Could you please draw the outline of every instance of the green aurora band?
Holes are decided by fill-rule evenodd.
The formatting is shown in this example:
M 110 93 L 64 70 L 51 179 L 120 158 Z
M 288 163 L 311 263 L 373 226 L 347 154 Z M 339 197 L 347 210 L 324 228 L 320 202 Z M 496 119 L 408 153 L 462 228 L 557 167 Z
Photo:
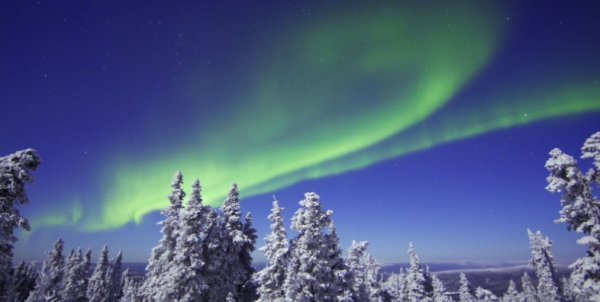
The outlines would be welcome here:
M 106 172 L 106 195 L 99 206 L 99 215 L 86 215 L 80 222 L 87 231 L 114 229 L 131 222 L 140 223 L 144 215 L 166 207 L 170 180 L 176 169 L 180 169 L 189 185 L 196 176 L 202 181 L 204 201 L 213 206 L 219 205 L 232 182 L 238 182 L 243 196 L 251 196 L 273 191 L 306 179 L 312 179 L 365 167 L 382 160 L 495 130 L 524 124 L 548 118 L 600 109 L 600 87 L 592 81 L 585 84 L 557 85 L 542 95 L 532 86 L 528 92 L 508 91 L 499 87 L 501 98 L 481 100 L 482 106 L 444 114 L 441 109 L 485 67 L 500 44 L 503 35 L 502 18 L 495 9 L 472 6 L 461 8 L 441 8 L 437 11 L 423 8 L 372 10 L 359 15 L 331 17 L 291 33 L 281 33 L 288 39 L 272 51 L 273 62 L 261 62 L 261 75 L 252 86 L 256 88 L 237 101 L 238 107 L 219 123 L 201 131 L 189 145 L 174 148 L 163 155 L 141 161 L 125 158 L 116 161 Z M 80 213 L 33 223 L 39 225 L 59 225 L 72 224 L 81 217 L 81 208 L 74 208 Z M 431 127 L 415 127 L 428 118 L 433 118 Z

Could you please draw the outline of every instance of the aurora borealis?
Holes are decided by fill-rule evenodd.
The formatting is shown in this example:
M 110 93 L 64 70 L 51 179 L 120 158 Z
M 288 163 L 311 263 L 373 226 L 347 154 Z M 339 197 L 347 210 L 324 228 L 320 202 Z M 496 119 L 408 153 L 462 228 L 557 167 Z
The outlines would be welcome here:
M 139 3 L 2 3 L 3 79 L 1 86 L 7 136 L 0 146 L 3 155 L 28 147 L 36 149 L 44 161 L 36 173 L 37 183 L 29 188 L 31 204 L 21 210 L 33 225 L 30 235 L 20 231 L 18 250 L 26 259 L 40 257 L 57 235 L 76 247 L 107 243 L 132 254 L 132 261 L 143 261 L 160 235 L 155 223 L 162 218 L 156 213 L 167 205 L 170 179 L 180 169 L 188 186 L 196 176 L 201 180 L 203 201 L 218 207 L 232 182 L 239 183 L 243 211 L 252 211 L 260 239 L 268 232 L 267 214 L 273 194 L 284 203 L 289 218 L 306 190 L 321 194 L 324 207 L 332 209 L 344 245 L 354 239 L 371 241 L 372 253 L 384 262 L 403 257 L 409 240 L 433 260 L 464 259 L 491 260 L 523 260 L 519 251 L 528 249 L 525 228 L 540 229 L 557 242 L 557 258 L 570 260 L 582 251 L 562 226 L 551 225 L 558 212 L 558 197 L 543 192 L 545 157 L 553 146 L 576 153 L 585 138 L 599 129 L 600 107 L 600 42 L 595 32 L 600 26 L 594 15 L 596 7 L 495 2 L 353 2 L 259 3 L 184 3 L 149 2 Z M 495 248 L 476 245 L 468 231 L 455 247 L 436 250 L 430 233 L 407 226 L 418 221 L 430 228 L 439 225 L 456 234 L 462 229 L 484 229 L 491 238 L 508 238 L 522 229 L 521 248 L 513 248 L 504 255 L 485 252 Z M 383 202 L 387 212 L 399 215 L 391 222 L 376 215 L 363 219 L 370 232 L 354 232 L 352 213 L 359 208 L 372 212 Z M 372 195 L 372 189 L 391 181 L 412 183 L 404 169 L 394 172 L 385 166 L 394 162 L 420 176 L 414 192 L 400 185 Z M 506 187 L 513 180 L 510 161 L 526 162 L 531 171 L 523 172 L 519 190 Z M 449 167 L 474 156 L 474 150 L 483 150 L 480 159 L 498 161 L 484 165 Z M 479 220 L 500 222 L 509 213 L 516 215 L 510 227 L 478 226 Z M 487 192 L 477 207 L 460 201 L 476 192 Z M 399 252 L 377 243 L 399 234 Z M 398 217 L 447 215 L 458 211 L 460 217 L 434 220 Z M 435 166 L 440 153 L 466 157 Z M 457 190 L 450 193 L 434 183 L 446 177 Z M 512 140 L 496 145 L 488 141 L 507 136 Z M 510 199 L 502 206 L 489 200 Z M 440 199 L 425 202 L 430 193 Z M 489 154 L 515 147 L 494 157 Z M 494 196 L 490 196 L 501 187 L 507 190 Z

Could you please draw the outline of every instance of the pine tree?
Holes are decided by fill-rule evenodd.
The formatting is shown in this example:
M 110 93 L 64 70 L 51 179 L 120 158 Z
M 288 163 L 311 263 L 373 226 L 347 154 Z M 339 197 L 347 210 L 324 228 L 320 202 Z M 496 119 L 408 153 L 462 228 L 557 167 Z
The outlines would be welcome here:
M 392 302 L 402 302 L 406 300 L 407 294 L 407 290 L 405 274 L 402 268 L 401 268 L 398 274 L 393 273 L 384 284 L 385 290 L 390 297 Z
M 35 290 L 36 280 L 38 275 L 34 268 L 33 264 L 22 261 L 15 267 L 14 278 L 15 286 L 14 284 L 15 300 L 18 301 L 25 301 L 28 297 L 31 291 Z
M 122 302 L 137 302 L 142 301 L 138 293 L 139 287 L 139 283 L 134 280 L 131 275 L 129 269 L 127 269 L 122 273 L 123 295 L 119 301 Z
M 516 287 L 515 283 L 512 279 L 509 281 L 509 285 L 507 291 L 504 295 L 502 301 L 505 302 L 519 302 L 521 301 L 519 293 Z
M 83 276 L 81 287 L 78 289 L 78 293 L 77 295 L 79 300 L 82 301 L 87 301 L 87 291 L 89 284 L 89 280 L 91 276 L 89 276 L 89 272 L 91 264 L 91 252 L 92 254 L 91 248 L 88 248 L 88 249 L 84 255 L 83 260 L 82 268 Z
M 244 226 L 241 220 L 240 201 L 239 203 L 237 184 L 233 183 L 230 189 L 227 197 L 221 207 L 220 232 L 221 236 L 220 247 L 216 255 L 220 260 L 220 265 L 214 277 L 213 284 L 209 284 L 210 288 L 210 301 L 224 301 L 230 293 L 235 300 L 241 299 L 244 285 L 253 278 L 248 268 L 247 261 L 249 256 L 248 252 L 249 246 L 253 246 L 255 238 L 248 237 L 248 230 L 244 231 Z
M 327 261 L 322 263 L 330 269 L 322 280 L 322 281 L 326 288 L 326 292 L 325 296 L 335 301 L 352 301 L 353 292 L 352 287 L 354 282 L 353 277 L 342 257 L 342 251 L 339 245 L 339 240 L 335 226 L 333 221 L 331 221 L 324 239 L 325 244 L 326 256 Z
M 407 298 L 411 301 L 417 301 L 426 300 L 431 297 L 431 285 L 428 281 L 426 277 L 417 254 L 416 253 L 412 244 L 410 242 L 408 252 L 410 256 L 410 266 L 407 270 L 406 278 L 407 282 L 407 286 L 408 294 Z
M 300 205 L 303 207 L 296 211 L 292 219 L 291 229 L 299 234 L 291 240 L 289 248 L 289 263 L 287 267 L 285 285 L 286 299 L 293 301 L 330 301 L 334 299 L 328 296 L 328 288 L 332 281 L 327 279 L 330 275 L 331 269 L 328 265 L 331 261 L 327 257 L 327 253 L 324 234 L 322 232 L 330 225 L 332 210 L 322 211 L 319 196 L 314 193 L 306 193 L 304 200 L 300 201 Z
M 180 227 L 179 235 L 176 240 L 175 256 L 171 262 L 167 264 L 167 268 L 168 274 L 165 274 L 164 283 L 161 283 L 164 288 L 169 290 L 164 292 L 162 297 L 163 301 L 197 301 L 206 289 L 207 291 L 206 278 L 200 273 L 205 263 L 202 247 L 202 238 L 205 236 L 204 229 L 207 217 L 206 216 L 209 210 L 202 204 L 200 183 L 197 178 L 192 185 L 192 191 L 186 208 L 180 211 Z
M 222 273 L 220 269 L 222 265 L 222 258 L 223 252 L 221 248 L 220 225 L 218 216 L 215 210 L 211 210 L 208 215 L 206 226 L 206 236 L 202 244 L 202 248 L 206 264 L 202 267 L 200 275 L 205 276 L 209 289 L 203 295 L 203 299 L 206 301 L 213 301 L 212 299 L 219 294 L 214 290 L 220 282 L 221 278 L 220 274 Z
M 541 301 L 556 302 L 561 301 L 561 294 L 557 284 L 558 284 L 552 256 L 550 250 L 552 243 L 547 237 L 543 238 L 542 234 L 539 231 L 534 235 L 529 229 L 527 230 L 530 242 L 530 247 L 532 251 L 532 258 L 529 263 L 536 269 L 536 274 L 538 278 L 538 286 L 537 290 L 538 296 Z
M 87 291 L 86 295 L 89 302 L 99 302 L 110 301 L 110 295 L 111 289 L 110 289 L 108 280 L 110 279 L 109 273 L 111 269 L 111 264 L 108 258 L 108 249 L 106 245 L 105 245 L 102 250 L 94 271 L 90 277 Z
M 351 246 L 348 251 L 348 256 L 345 260 L 348 267 L 354 278 L 353 289 L 354 294 L 352 299 L 355 301 L 368 301 L 370 294 L 368 289 L 367 284 L 365 273 L 365 262 L 364 258 L 366 253 L 366 249 L 369 243 L 366 241 L 357 242 L 353 241 Z
M 264 268 L 255 275 L 255 279 L 259 285 L 257 292 L 260 296 L 257 301 L 265 302 L 270 301 L 284 301 L 285 292 L 283 287 L 285 279 L 285 270 L 287 263 L 287 235 L 283 223 L 282 210 L 285 208 L 279 207 L 277 200 L 275 200 L 270 214 L 267 218 L 272 221 L 271 228 L 271 233 L 265 237 L 266 244 L 258 250 L 263 251 L 268 262 L 265 268 Z
M 581 299 L 574 294 L 572 290 L 572 285 L 569 279 L 564 276 L 561 279 L 562 290 L 564 299 L 567 301 L 581 301 Z
M 64 242 L 59 238 L 54 244 L 54 250 L 47 253 L 48 259 L 44 260 L 34 291 L 30 293 L 27 301 L 31 302 L 52 301 L 61 301 L 60 291 L 63 285 L 64 271 L 65 260 L 63 253 Z
M 443 284 L 443 282 L 434 275 L 432 277 L 432 285 L 433 289 L 432 302 L 451 302 L 451 300 L 445 293 L 446 290 Z
M 533 284 L 528 274 L 525 272 L 522 278 L 523 297 L 522 301 L 525 302 L 541 302 L 538 298 L 537 293 Z
M 459 293 L 460 301 L 463 302 L 476 302 L 475 298 L 472 293 L 472 289 L 470 284 L 465 274 L 461 272 L 460 275 L 460 283 L 461 285 L 459 289 Z
M 70 257 L 68 259 L 65 271 L 65 279 L 64 286 L 61 291 L 62 300 L 66 302 L 87 301 L 86 296 L 87 285 L 86 280 L 88 279 L 87 274 L 87 270 L 89 267 L 89 262 L 85 264 L 81 249 L 78 249 L 77 253 L 75 253 Z
M 248 277 L 245 282 L 242 288 L 241 293 L 240 301 L 256 301 L 258 297 L 257 292 L 257 285 L 254 281 L 253 275 L 257 272 L 252 265 L 252 258 L 251 254 L 255 249 L 255 245 L 257 237 L 256 232 L 258 231 L 252 227 L 252 220 L 251 213 L 247 213 L 245 219 L 246 223 L 244 224 L 243 233 L 246 239 L 241 252 L 240 259 L 245 272 Z
M 112 264 L 107 274 L 107 284 L 109 292 L 108 295 L 108 301 L 117 301 L 121 298 L 122 294 L 122 252 L 120 249 L 116 258 Z
M 379 264 L 375 258 L 375 257 L 368 253 L 364 256 L 364 276 L 368 294 L 370 301 L 381 301 L 385 300 L 385 292 L 382 288 L 382 283 L 381 276 L 379 272 L 380 268 Z
M 595 169 L 590 169 L 588 173 L 583 175 L 578 168 L 575 159 L 556 148 L 550 152 L 551 157 L 544 166 L 551 173 L 547 178 L 548 183 L 547 190 L 553 193 L 564 191 L 561 197 L 562 210 L 559 212 L 561 217 L 554 222 L 565 222 L 569 231 L 575 230 L 586 235 L 576 243 L 588 246 L 587 255 L 579 259 L 569 267 L 572 271 L 571 279 L 573 294 L 586 300 L 600 300 L 600 202 L 592 193 L 592 183 L 600 184 L 600 132 L 597 132 L 587 139 L 582 148 L 582 158 L 592 158 Z
M 13 277 L 10 272 L 12 268 L 13 244 L 18 240 L 13 234 L 15 228 L 22 228 L 29 231 L 30 227 L 28 220 L 21 216 L 19 210 L 14 206 L 28 203 L 28 200 L 25 189 L 25 183 L 34 183 L 34 178 L 28 171 L 34 170 L 41 164 L 41 160 L 34 149 L 26 149 L 4 157 L 0 157 L 0 301 L 16 299 L 12 296 L 14 292 L 13 286 L 14 282 Z
M 166 216 L 165 220 L 159 222 L 158 225 L 162 226 L 161 232 L 163 236 L 159 243 L 159 245 L 153 248 L 149 262 L 146 268 L 146 279 L 141 289 L 142 294 L 145 298 L 145 301 L 164 301 L 162 295 L 166 292 L 162 287 L 162 278 L 166 277 L 166 269 L 168 265 L 173 259 L 175 255 L 176 242 L 179 229 L 179 211 L 183 208 L 182 203 L 185 193 L 181 188 L 183 181 L 183 177 L 180 171 L 176 171 L 171 183 L 172 192 L 168 197 L 170 203 L 169 206 L 161 211 L 162 215 Z

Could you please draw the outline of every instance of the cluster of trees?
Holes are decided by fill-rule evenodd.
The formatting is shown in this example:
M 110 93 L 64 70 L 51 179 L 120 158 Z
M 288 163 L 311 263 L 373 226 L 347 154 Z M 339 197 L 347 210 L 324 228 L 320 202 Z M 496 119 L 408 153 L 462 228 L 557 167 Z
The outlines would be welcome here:
M 100 257 L 93 272 L 89 274 L 91 255 L 91 249 L 84 254 L 79 248 L 76 253 L 73 249 L 66 258 L 63 252 L 64 242 L 60 239 L 54 243 L 54 250 L 47 253 L 48 257 L 44 262 L 40 271 L 32 273 L 34 266 L 20 263 L 18 268 L 25 267 L 26 274 L 15 274 L 16 288 L 18 295 L 14 296 L 14 301 L 40 302 L 53 301 L 67 301 L 71 302 L 84 301 L 118 301 L 123 295 L 122 287 L 132 280 L 128 270 L 122 272 L 122 254 L 120 250 L 116 258 L 108 260 L 108 250 L 106 246 L 102 249 Z
M 257 272 L 252 266 L 252 253 L 257 238 L 249 212 L 242 221 L 237 184 L 232 185 L 222 206 L 217 210 L 203 204 L 199 179 L 193 181 L 191 193 L 184 208 L 183 175 L 177 171 L 172 181 L 168 207 L 161 212 L 166 218 L 159 223 L 163 237 L 152 251 L 144 280 L 134 280 L 127 270 L 122 273 L 122 253 L 109 261 L 106 245 L 93 273 L 89 273 L 91 252 L 73 251 L 65 259 L 62 240 L 58 239 L 39 272 L 24 262 L 12 267 L 13 230 L 19 226 L 29 230 L 29 225 L 14 206 L 28 202 L 23 185 L 34 181 L 28 170 L 34 170 L 42 162 L 31 148 L 0 159 L 0 301 L 397 301 L 442 302 L 458 300 L 463 302 L 482 301 L 527 302 L 600 301 L 600 202 L 592 194 L 592 184 L 600 185 L 600 131 L 590 137 L 583 146 L 583 158 L 593 158 L 594 167 L 584 174 L 577 167 L 576 160 L 557 149 L 552 150 L 545 166 L 550 172 L 546 189 L 551 192 L 562 192 L 560 218 L 556 221 L 567 223 L 569 229 L 585 234 L 577 243 L 588 246 L 588 253 L 570 266 L 572 272 L 569 278 L 558 280 L 551 252 L 552 241 L 528 230 L 532 255 L 530 263 L 536 270 L 537 287 L 526 272 L 522 278 L 522 290 L 518 290 L 511 279 L 506 293 L 500 297 L 481 287 L 473 288 L 464 274 L 460 275 L 460 288 L 458 293 L 448 293 L 440 280 L 421 264 L 413 246 L 409 246 L 410 266 L 396 274 L 384 275 L 374 257 L 366 252 L 368 242 L 354 242 L 343 258 L 331 211 L 322 209 L 318 194 L 308 192 L 291 219 L 291 229 L 298 234 L 289 241 L 281 209 L 275 199 L 269 219 L 273 222 L 265 246 L 261 247 L 268 261 L 267 266 Z

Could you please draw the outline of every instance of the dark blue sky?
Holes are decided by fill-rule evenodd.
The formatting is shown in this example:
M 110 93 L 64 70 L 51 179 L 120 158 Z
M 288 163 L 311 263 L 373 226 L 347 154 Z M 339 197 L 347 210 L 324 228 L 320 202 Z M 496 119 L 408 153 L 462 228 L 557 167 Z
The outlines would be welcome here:
M 560 208 L 559 196 L 545 192 L 545 161 L 554 146 L 578 158 L 583 141 L 600 128 L 600 20 L 600 6 L 593 3 L 495 2 L 404 2 L 310 1 L 301 3 L 274 1 L 249 2 L 145 1 L 20 1 L 0 3 L 0 60 L 3 139 L 0 148 L 3 155 L 30 147 L 36 149 L 43 160 L 35 185 L 27 187 L 31 203 L 19 208 L 32 224 L 32 233 L 19 232 L 15 259 L 39 260 L 59 236 L 69 247 L 123 249 L 125 262 L 146 261 L 161 235 L 155 223 L 163 218 L 157 211 L 166 206 L 170 180 L 175 171 L 182 170 L 186 187 L 199 176 L 205 202 L 218 207 L 232 182 L 239 183 L 243 212 L 252 212 L 261 247 L 269 230 L 268 214 L 274 194 L 284 208 L 287 226 L 305 192 L 313 191 L 321 196 L 324 208 L 334 210 L 333 218 L 345 249 L 353 239 L 370 241 L 369 251 L 383 263 L 408 261 L 407 246 L 411 240 L 423 261 L 526 261 L 530 256 L 526 229 L 540 230 L 554 241 L 553 253 L 558 261 L 567 264 L 585 253 L 575 242 L 580 234 L 566 232 L 566 226 L 553 224 Z M 591 164 L 582 160 L 581 167 L 585 171 Z

